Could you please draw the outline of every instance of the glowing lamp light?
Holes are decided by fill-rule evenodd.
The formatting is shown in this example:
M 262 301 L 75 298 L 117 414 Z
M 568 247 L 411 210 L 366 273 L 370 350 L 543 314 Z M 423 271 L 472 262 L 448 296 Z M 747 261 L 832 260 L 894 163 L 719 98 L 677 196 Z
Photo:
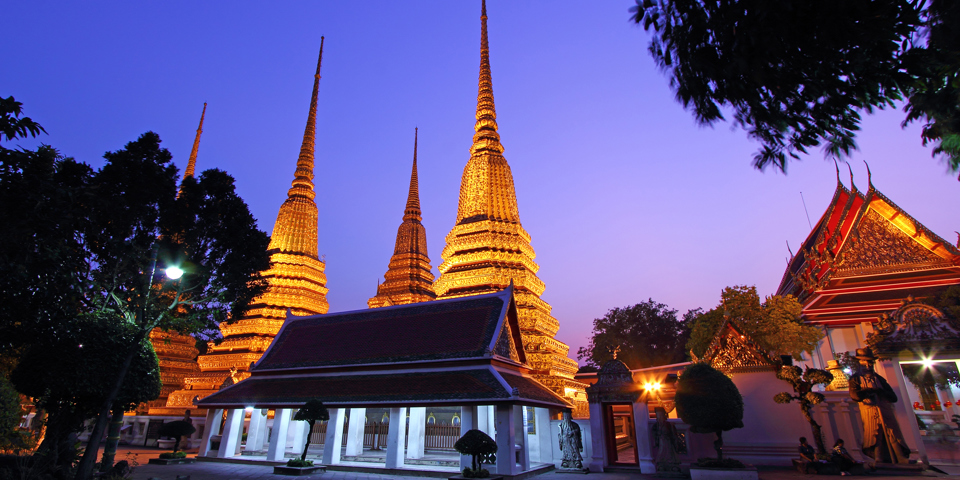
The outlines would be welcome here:
M 845 374 L 850 375 L 852 374 L 852 370 L 848 367 L 849 368 L 844 368 L 843 371 Z
M 923 368 L 928 368 L 928 369 L 933 367 L 934 363 L 931 359 L 923 359 L 922 364 L 925 367 Z
M 181 278 L 184 273 L 182 269 L 176 266 L 173 266 L 166 268 L 165 273 L 168 278 L 175 280 Z
M 253 411 L 254 407 L 250 406 L 244 408 L 246 413 L 251 413 Z
M 653 383 L 645 383 L 644 385 L 644 389 L 648 391 L 659 391 L 661 387 L 661 385 L 658 381 Z

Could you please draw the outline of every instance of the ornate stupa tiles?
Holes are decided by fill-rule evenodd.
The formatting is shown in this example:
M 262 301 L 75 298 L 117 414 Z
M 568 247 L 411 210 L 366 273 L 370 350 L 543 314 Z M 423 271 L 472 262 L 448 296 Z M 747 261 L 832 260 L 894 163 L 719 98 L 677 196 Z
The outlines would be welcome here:
M 425 228 L 422 224 L 422 215 L 420 206 L 417 164 L 417 138 L 418 130 L 415 129 L 415 140 L 412 170 L 408 195 L 402 223 L 398 229 L 394 253 L 389 263 L 384 283 L 378 285 L 377 294 L 368 300 L 368 307 L 373 308 L 423 302 L 435 299 L 436 295 L 432 286 L 434 279 L 428 254 Z
M 501 291 L 514 282 L 521 333 L 528 363 L 534 370 L 534 377 L 558 393 L 574 401 L 577 406 L 576 416 L 586 416 L 585 385 L 572 379 L 579 365 L 567 356 L 570 347 L 553 338 L 560 324 L 551 314 L 551 307 L 540 298 L 546 286 L 536 275 L 539 267 L 534 261 L 535 255 L 530 236 L 521 225 L 512 173 L 503 153 L 496 117 L 489 54 L 486 7 L 483 1 L 481 17 L 481 56 L 475 129 L 470 159 L 463 171 L 456 224 L 446 238 L 446 245 L 441 254 L 444 262 L 438 267 L 441 275 L 434 285 L 438 298 L 453 298 Z
M 218 390 L 224 382 L 235 382 L 247 377 L 250 364 L 258 360 L 282 326 L 288 309 L 296 315 L 314 315 L 328 312 L 325 264 L 318 257 L 318 213 L 313 182 L 315 153 L 316 119 L 323 43 L 322 39 L 306 126 L 294 176 L 287 198 L 280 208 L 268 248 L 271 266 L 263 275 L 268 285 L 265 293 L 253 301 L 246 315 L 232 324 L 222 323 L 220 327 L 224 340 L 220 345 L 210 344 L 207 353 L 199 358 L 200 374 L 186 377 L 185 388 L 170 395 L 167 407 L 191 408 L 195 397 L 202 398 Z

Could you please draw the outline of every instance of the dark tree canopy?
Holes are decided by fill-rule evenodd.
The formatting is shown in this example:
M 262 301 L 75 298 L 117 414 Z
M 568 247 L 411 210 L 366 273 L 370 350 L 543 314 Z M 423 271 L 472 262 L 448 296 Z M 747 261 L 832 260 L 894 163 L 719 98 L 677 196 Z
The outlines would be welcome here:
M 297 411 L 293 419 L 299 421 L 305 421 L 309 424 L 311 432 L 316 421 L 327 421 L 330 417 L 328 410 L 319 398 L 312 398 L 306 402 L 304 406 Z M 307 435 L 306 442 L 300 460 L 304 462 L 310 442 L 310 435 Z
M 496 442 L 488 435 L 481 430 L 471 429 L 464 434 L 454 445 L 454 449 L 459 453 L 463 455 L 471 455 L 472 459 L 471 464 L 473 472 L 478 472 L 481 464 L 486 463 L 492 463 L 493 456 L 497 453 L 498 449 Z
M 179 448 L 181 437 L 193 434 L 197 430 L 190 422 L 183 420 L 176 420 L 178 421 L 167 422 L 162 424 L 159 430 L 160 436 L 172 438 L 175 440 L 173 452 L 177 452 Z
M 87 480 L 111 408 L 117 402 L 124 403 L 123 381 L 152 328 L 172 329 L 185 333 L 217 332 L 218 323 L 239 318 L 267 285 L 259 273 L 269 268 L 268 236 L 259 230 L 245 203 L 235 194 L 233 178 L 221 171 L 209 170 L 185 182 L 178 198 L 178 172 L 157 134 L 149 131 L 120 150 L 105 153 L 105 165 L 98 170 L 61 156 L 51 147 L 12 150 L 0 145 L 0 225 L 0 289 L 6 297 L 0 306 L 0 355 L 28 350 L 49 341 L 58 341 L 61 326 L 88 314 L 130 330 L 121 336 L 88 340 L 86 346 L 103 343 L 122 356 L 121 363 L 103 370 L 115 377 L 102 385 L 106 390 L 91 441 L 78 470 L 77 480 Z M 7 138 L 39 133 L 43 129 L 21 114 L 21 106 L 10 98 L 0 102 L 0 128 Z M 173 263 L 186 272 L 176 281 L 166 279 L 162 271 Z M 84 404 L 84 398 L 64 401 Z M 73 413 L 84 415 L 83 407 Z
M 732 110 L 733 122 L 763 145 L 753 160 L 759 170 L 771 166 L 785 172 L 789 160 L 823 144 L 826 155 L 836 158 L 849 155 L 856 149 L 855 138 L 862 114 L 897 105 L 905 100 L 905 125 L 917 120 L 923 123 L 922 142 L 934 144 L 934 156 L 943 156 L 952 172 L 960 169 L 960 32 L 960 3 L 950 0 L 847 0 L 840 2 L 825 0 L 737 0 L 722 2 L 707 0 L 637 0 L 632 19 L 655 33 L 648 49 L 658 64 L 669 76 L 678 101 L 693 111 L 698 122 L 709 125 L 724 120 L 724 110 Z
M 687 319 L 691 332 L 686 348 L 698 357 L 702 357 L 717 333 L 726 316 L 732 319 L 741 328 L 764 350 L 778 354 L 787 354 L 798 357 L 804 352 L 812 352 L 823 335 L 822 331 L 815 327 L 804 325 L 800 316 L 802 308 L 798 301 L 792 296 L 768 296 L 761 302 L 755 286 L 734 286 L 725 288 L 722 293 L 720 305 L 707 312 L 699 312 L 695 315 L 689 315 Z
M 617 358 L 633 369 L 682 362 L 686 358 L 684 346 L 690 333 L 683 323 L 677 319 L 677 310 L 670 309 L 667 305 L 649 300 L 632 306 L 610 309 L 605 316 L 594 320 L 593 334 L 587 347 L 581 347 L 578 351 L 578 358 L 595 367 L 601 366 L 611 358 L 608 348 L 621 347 Z
M 678 416 L 689 425 L 692 432 L 699 433 L 716 433 L 718 437 L 715 447 L 718 453 L 718 458 L 722 458 L 722 432 L 743 427 L 743 416 L 744 404 L 741 394 L 731 379 L 706 363 L 695 363 L 685 368 L 678 379 L 675 399 Z

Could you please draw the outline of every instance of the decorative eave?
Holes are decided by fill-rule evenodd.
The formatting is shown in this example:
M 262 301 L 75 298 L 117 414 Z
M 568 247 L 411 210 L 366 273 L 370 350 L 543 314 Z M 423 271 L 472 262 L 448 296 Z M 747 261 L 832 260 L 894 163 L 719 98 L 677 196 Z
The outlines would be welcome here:
M 750 336 L 741 329 L 733 319 L 727 318 L 721 326 L 706 350 L 702 359 L 693 359 L 697 361 L 702 361 L 727 374 L 766 371 L 774 371 L 777 367 L 767 352 L 760 348 Z
M 960 353 L 960 320 L 951 318 L 935 307 L 909 297 L 902 302 L 901 306 L 890 314 L 882 314 L 875 326 L 875 331 L 868 334 L 866 341 L 877 353 L 886 357 L 899 355 L 905 353 L 909 356 L 931 356 L 936 353 Z

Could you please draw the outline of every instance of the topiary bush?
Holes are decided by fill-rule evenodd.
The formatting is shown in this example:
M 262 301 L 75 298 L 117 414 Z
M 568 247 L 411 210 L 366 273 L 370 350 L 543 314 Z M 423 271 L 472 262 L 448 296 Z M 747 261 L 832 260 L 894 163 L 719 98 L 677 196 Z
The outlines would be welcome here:
M 476 429 L 472 429 L 465 433 L 454 445 L 455 450 L 461 454 L 472 455 L 471 468 L 464 468 L 463 476 L 470 478 L 482 478 L 490 475 L 486 469 L 481 469 L 480 466 L 485 463 L 492 464 L 496 461 L 497 444 L 492 438 L 485 433 Z
M 186 452 L 180 451 L 176 452 L 165 452 L 160 454 L 159 457 L 161 459 L 179 459 L 186 458 Z
M 291 467 L 301 468 L 308 467 L 312 467 L 315 463 L 311 460 L 291 459 L 287 461 L 286 466 Z
M 697 433 L 714 433 L 718 436 L 714 444 L 718 460 L 723 460 L 722 451 L 722 432 L 743 426 L 743 399 L 735 384 L 724 374 L 705 363 L 696 363 L 687 367 L 678 378 L 675 400 L 678 416 L 690 426 L 690 431 Z
M 193 434 L 197 429 L 189 422 L 182 420 L 178 420 L 176 421 L 163 423 L 159 429 L 159 435 L 162 437 L 166 437 L 173 438 L 175 441 L 173 451 L 178 452 L 181 437 Z
M 329 412 L 320 399 L 316 398 L 312 398 L 306 402 L 304 406 L 297 411 L 293 419 L 297 421 L 306 421 L 309 426 L 309 432 L 312 432 L 316 421 L 325 421 L 329 420 Z M 305 461 L 308 448 L 310 443 L 311 435 L 308 433 L 300 460 Z
M 822 428 L 811 415 L 810 411 L 812 407 L 824 401 L 825 397 L 820 393 L 812 391 L 815 385 L 829 385 L 833 380 L 833 375 L 829 372 L 821 369 L 807 368 L 803 371 L 799 366 L 783 365 L 777 374 L 778 378 L 788 383 L 793 387 L 794 393 L 784 392 L 776 394 L 773 400 L 777 403 L 786 404 L 796 400 L 800 405 L 803 416 L 811 426 L 814 440 L 817 447 L 817 455 L 828 456 L 823 439 Z

